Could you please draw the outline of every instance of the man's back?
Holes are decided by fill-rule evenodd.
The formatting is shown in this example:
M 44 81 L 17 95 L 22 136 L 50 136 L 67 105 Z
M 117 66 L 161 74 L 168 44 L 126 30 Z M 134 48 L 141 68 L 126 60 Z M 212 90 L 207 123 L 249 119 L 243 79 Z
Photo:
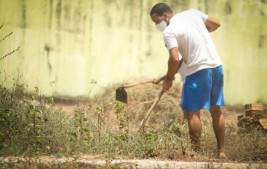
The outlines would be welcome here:
M 204 23 L 208 16 L 205 14 L 197 10 L 189 10 L 177 14 L 171 18 L 169 26 L 164 30 L 164 37 L 165 43 L 168 49 L 178 46 L 180 54 L 182 55 L 185 62 L 187 66 L 187 76 L 205 68 L 213 68 L 218 66 L 222 64 L 215 47 L 210 35 Z

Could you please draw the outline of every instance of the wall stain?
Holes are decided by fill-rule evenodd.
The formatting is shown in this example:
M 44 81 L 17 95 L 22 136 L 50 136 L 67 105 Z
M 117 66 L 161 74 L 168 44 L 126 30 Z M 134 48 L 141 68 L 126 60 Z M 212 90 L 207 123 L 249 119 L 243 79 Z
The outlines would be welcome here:
M 51 74 L 52 70 L 52 66 L 49 60 L 50 60 L 50 53 L 52 49 L 48 44 L 45 44 L 44 48 L 46 52 L 47 59 L 47 63 L 49 71 L 49 74 Z
M 145 50 L 145 56 L 141 57 L 141 59 L 139 60 L 143 61 L 141 62 L 146 61 L 144 60 L 150 57 L 152 57 L 153 46 L 152 43 L 153 45 L 152 38 L 152 34 L 146 34 L 146 42 L 147 40 L 146 44 L 147 46 Z M 146 30 L 150 32 L 155 29 L 157 29 L 153 26 L 152 27 L 151 25 L 151 21 L 149 22 L 145 22 L 145 29 L 148 29 Z M 145 0 L 147 5 L 145 5 L 149 7 L 149 10 L 146 15 L 149 16 L 150 11 L 151 9 L 155 4 L 155 3 L 151 1 L 147 1 Z M 179 11 L 175 11 L 173 12 L 177 12 Z M 153 25 L 153 22 L 152 24 Z
M 61 22 L 62 6 L 62 0 L 58 0 L 57 2 L 56 9 L 55 14 L 56 12 L 56 19 L 57 27 L 57 31 L 60 32 L 61 30 Z M 56 34 L 57 48 L 59 51 L 60 53 L 61 47 L 61 37 L 60 33 L 58 33 Z
M 265 16 L 265 14 L 263 10 L 260 11 L 261 16 Z
M 134 27 L 133 23 L 134 25 L 134 8 L 132 8 L 134 5 L 134 1 L 130 1 L 128 5 L 129 9 L 130 7 L 129 21 L 130 21 L 129 24 L 129 29 L 133 29 Z M 131 33 L 129 37 L 129 42 L 132 42 L 133 40 L 133 34 Z
M 210 5 L 209 0 L 205 0 L 205 5 L 204 3 L 205 9 L 205 13 L 209 13 L 209 3 Z
M 202 2 L 198 1 L 197 7 L 199 10 L 203 10 L 201 8 L 201 3 Z
M 259 37 L 258 46 L 260 48 L 264 48 L 265 35 L 261 34 Z
M 82 33 L 85 34 L 86 32 L 86 26 L 87 14 L 83 14 L 82 19 L 83 17 L 83 26 Z
M 228 15 L 232 14 L 232 7 L 230 1 L 228 1 L 230 0 L 226 1 L 224 8 L 224 11 L 226 15 Z
M 64 22 L 66 23 L 62 29 L 66 30 L 67 31 L 71 32 L 71 29 L 73 28 L 70 27 L 71 15 L 70 16 L 71 12 L 71 7 L 68 3 L 64 5 Z
M 159 51 L 156 47 L 159 45 L 163 46 L 162 37 L 155 46 L 155 42 L 158 38 L 154 36 L 160 34 L 155 28 L 149 17 L 149 11 L 156 1 L 154 0 L 127 0 L 123 1 L 119 0 L 90 0 L 86 1 L 80 0 L 73 1 L 67 0 L 46 0 L 47 4 L 46 8 L 39 8 L 40 12 L 36 13 L 36 16 L 30 16 L 31 10 L 34 6 L 33 5 L 40 7 L 39 2 L 27 0 L 14 0 L 14 9 L 19 8 L 18 12 L 11 15 L 9 11 L 1 11 L 4 17 L 18 17 L 13 20 L 10 18 L 10 26 L 18 27 L 23 32 L 18 35 L 17 40 L 24 42 L 29 38 L 31 42 L 35 42 L 37 44 L 25 44 L 24 47 L 35 45 L 31 50 L 23 50 L 19 52 L 21 56 L 15 64 L 20 66 L 18 71 L 24 73 L 29 71 L 24 69 L 27 65 L 26 61 L 31 59 L 31 52 L 38 52 L 41 47 L 40 57 L 45 57 L 45 64 L 46 74 L 51 73 L 51 77 L 47 75 L 50 80 L 52 76 L 59 80 L 67 74 L 62 72 L 65 56 L 69 56 L 73 49 L 69 49 L 63 48 L 78 43 L 74 41 L 59 43 L 65 41 L 75 39 L 81 40 L 81 42 L 85 42 L 86 48 L 81 45 L 76 47 L 77 52 L 83 52 L 86 57 L 86 64 L 98 63 L 96 58 L 101 50 L 98 45 L 102 42 L 98 35 L 102 34 L 112 40 L 117 37 L 109 34 L 115 31 L 121 39 L 119 44 L 109 44 L 105 40 L 102 45 L 114 45 L 105 52 L 113 53 L 109 56 L 121 58 L 116 52 L 120 43 L 129 44 L 121 51 L 126 53 L 130 51 L 139 54 L 143 62 L 147 63 L 147 57 L 151 57 Z M 210 11 L 222 17 L 225 21 L 225 25 L 234 23 L 238 26 L 244 26 L 245 33 L 249 33 L 248 29 L 254 28 L 254 24 L 257 31 L 259 26 L 262 25 L 256 36 L 250 37 L 254 39 L 247 44 L 253 47 L 252 53 L 247 54 L 249 58 L 253 55 L 263 55 L 266 46 L 267 38 L 265 17 L 261 16 L 266 14 L 266 0 L 254 1 L 259 8 L 250 7 L 248 11 L 243 9 L 246 17 L 250 11 L 258 15 L 253 18 L 243 18 L 242 22 L 238 20 L 239 14 L 236 7 L 241 6 L 243 1 L 237 1 L 225 0 L 222 2 L 210 0 L 166 0 L 165 2 L 171 3 L 175 13 L 180 11 L 181 9 L 191 7 L 190 5 L 199 5 L 202 9 L 206 9 L 207 3 L 210 2 L 209 7 Z M 75 31 L 75 26 L 79 27 L 78 31 L 86 31 L 85 36 L 78 36 L 73 33 L 70 34 L 64 30 Z M 240 32 L 226 30 L 220 33 L 234 35 L 238 34 L 237 38 L 243 38 Z M 103 23 L 105 10 L 109 14 L 112 19 L 109 24 Z M 31 29 L 25 30 L 30 27 L 36 26 L 41 35 L 40 37 L 32 36 L 36 30 Z M 217 38 L 217 42 L 225 44 L 225 48 L 230 46 L 222 38 Z M 224 53 L 226 62 L 228 61 L 232 51 Z M 236 44 L 241 50 L 239 52 L 244 49 L 242 43 Z M 218 6 L 215 5 L 222 5 L 222 10 L 215 11 Z M 46 10 L 47 15 L 40 15 L 42 10 Z M 88 72 L 93 71 L 93 64 L 92 68 L 85 68 Z M 108 78 L 118 76 L 112 74 Z M 39 16 L 42 21 L 36 21 Z M 107 27 L 113 24 L 115 28 Z M 254 5 L 252 0 L 249 5 Z M 58 89 L 62 85 L 58 83 Z M 145 31 L 140 34 L 139 30 Z M 76 26 L 76 19 L 79 21 Z M 52 30 L 45 30 L 49 27 Z M 114 25 L 116 23 L 124 25 Z M 88 74 L 92 77 L 92 72 Z M 240 78 L 240 83 L 244 80 Z M 228 76 L 232 73 L 227 72 Z M 0 0 L 2 6 L 4 3 Z M 235 70 L 240 70 L 240 67 Z M 118 30 L 117 27 L 123 31 Z M 110 32 L 104 30 L 111 30 Z M 136 60 L 134 58 L 134 65 Z
M 91 5 L 89 6 L 91 6 L 90 17 L 90 24 L 89 28 L 90 32 L 89 41 L 89 50 L 90 56 L 93 56 L 92 48 L 93 46 L 93 33 L 94 33 L 93 29 L 94 15 L 94 10 L 95 6 L 94 1 L 91 1 Z
M 82 11 L 81 7 L 81 3 L 82 2 L 78 1 L 78 4 L 76 8 L 74 9 L 73 20 L 75 24 L 75 26 L 73 26 L 72 30 L 74 31 L 72 32 L 79 33 L 81 32 L 80 24 L 81 25 L 82 14 L 81 10 Z
M 53 28 L 52 27 L 53 11 L 53 0 L 50 0 L 49 7 L 49 29 Z
M 104 14 L 105 18 L 104 16 L 105 20 L 105 24 L 109 27 L 112 27 L 112 17 L 111 19 L 112 15 L 110 13 L 114 11 L 109 10 L 105 10 Z M 111 6 L 114 5 L 115 1 L 114 4 L 112 1 L 108 0 L 104 0 L 104 1 L 107 6 Z
M 138 28 L 141 33 L 139 34 L 139 38 L 138 42 L 139 41 L 138 45 L 138 49 L 141 53 L 143 48 L 141 47 L 143 46 L 142 44 L 142 40 L 143 32 L 142 34 L 143 30 L 143 14 L 144 16 L 143 10 L 144 6 L 143 4 L 143 0 L 139 0 L 140 5 L 139 9 L 140 8 L 139 23 L 139 28 Z M 141 63 L 141 56 L 139 60 L 140 60 Z
M 58 0 L 56 8 L 56 12 L 57 24 L 57 29 L 60 30 L 61 28 L 61 20 L 62 6 L 62 0 Z
M 260 11 L 260 15 L 263 16 L 265 16 L 265 10 L 263 10 L 267 8 L 263 6 L 267 6 L 266 5 L 265 3 L 267 2 L 265 0 L 261 0 L 261 4 L 262 2 L 261 7 L 262 7 Z
M 27 0 L 20 0 L 21 6 L 21 26 L 22 28 L 26 28 L 27 24 L 26 26 L 26 12 L 27 8 L 26 7 L 26 2 L 25 1 Z

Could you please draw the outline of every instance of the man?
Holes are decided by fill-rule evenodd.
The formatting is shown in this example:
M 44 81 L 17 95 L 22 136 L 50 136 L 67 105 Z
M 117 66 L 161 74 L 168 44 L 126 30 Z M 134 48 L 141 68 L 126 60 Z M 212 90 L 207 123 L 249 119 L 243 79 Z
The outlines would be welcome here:
M 223 86 L 223 74 L 222 63 L 209 33 L 216 30 L 220 25 L 219 21 L 212 17 L 205 14 L 198 10 L 189 10 L 176 14 L 174 14 L 171 8 L 167 5 L 163 3 L 157 3 L 151 10 L 150 15 L 157 28 L 163 32 L 165 44 L 169 51 L 168 70 L 163 83 L 163 88 L 165 91 L 171 88 L 174 75 L 176 74 L 179 63 L 179 55 L 181 55 L 186 67 L 186 76 L 182 92 L 181 106 L 188 120 L 189 132 L 193 149 L 197 151 L 200 147 L 201 126 L 200 115 L 200 109 L 209 109 L 212 118 L 213 126 L 217 142 L 218 153 L 218 157 L 225 158 L 224 141 L 225 126 L 224 117 L 221 111 L 221 106 L 224 105 Z

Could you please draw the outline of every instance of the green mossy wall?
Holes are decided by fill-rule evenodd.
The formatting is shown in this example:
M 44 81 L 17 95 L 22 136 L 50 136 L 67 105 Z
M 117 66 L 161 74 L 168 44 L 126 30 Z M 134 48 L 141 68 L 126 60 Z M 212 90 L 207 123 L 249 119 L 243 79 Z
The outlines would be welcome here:
M 14 33 L 0 44 L 0 57 L 20 46 L 20 50 L 0 61 L 1 80 L 7 77 L 5 84 L 10 85 L 17 79 L 28 86 L 31 91 L 37 86 L 42 94 L 49 96 L 83 96 L 94 95 L 100 92 L 108 85 L 116 83 L 123 83 L 143 79 L 150 79 L 165 74 L 167 66 L 168 53 L 164 46 L 161 33 L 156 30 L 149 16 L 150 8 L 159 0 L 24 0 L 0 0 L 0 24 L 5 23 L 0 32 L 0 39 L 13 30 Z M 227 104 L 242 104 L 259 101 L 267 103 L 267 1 L 263 0 L 162 0 L 172 6 L 173 10 L 177 12 L 191 8 L 197 8 L 221 20 L 221 27 L 212 34 L 214 41 L 224 63 L 225 79 L 225 95 Z M 92 85 L 91 80 L 96 80 L 98 84 Z

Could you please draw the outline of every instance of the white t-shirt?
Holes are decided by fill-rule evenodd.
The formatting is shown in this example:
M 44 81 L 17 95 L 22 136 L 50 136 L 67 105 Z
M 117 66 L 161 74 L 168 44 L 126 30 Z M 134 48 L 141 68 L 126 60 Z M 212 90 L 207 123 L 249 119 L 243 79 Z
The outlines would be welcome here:
M 180 53 L 181 54 L 186 65 L 186 76 L 190 75 L 200 70 L 208 68 L 214 68 L 218 66 L 222 65 L 222 63 L 211 37 L 204 23 L 209 16 L 198 10 L 192 9 L 193 10 L 188 10 L 177 14 L 171 18 L 170 23 L 163 33 L 165 44 L 169 50 L 177 46 Z

